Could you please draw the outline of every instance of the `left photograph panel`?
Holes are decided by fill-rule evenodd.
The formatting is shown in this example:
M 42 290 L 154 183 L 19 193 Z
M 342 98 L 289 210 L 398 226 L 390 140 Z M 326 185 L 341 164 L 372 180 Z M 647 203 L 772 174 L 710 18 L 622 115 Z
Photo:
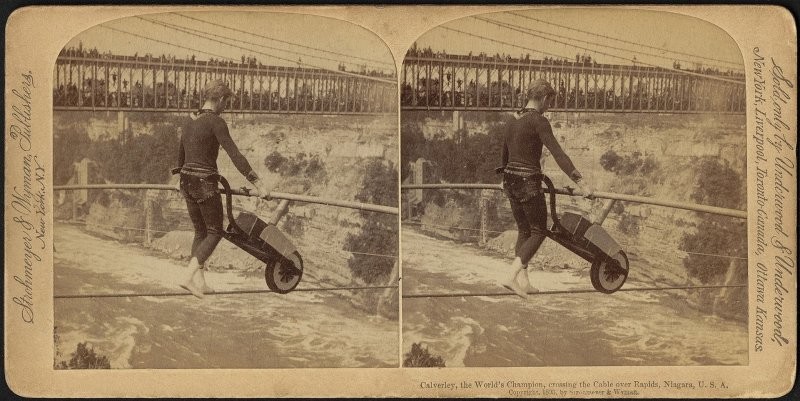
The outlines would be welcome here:
M 372 32 L 345 21 L 302 14 L 255 12 L 176 12 L 134 16 L 100 24 L 71 39 L 59 54 L 53 72 L 54 278 L 54 369 L 144 369 L 398 367 L 398 95 L 395 62 L 387 46 Z

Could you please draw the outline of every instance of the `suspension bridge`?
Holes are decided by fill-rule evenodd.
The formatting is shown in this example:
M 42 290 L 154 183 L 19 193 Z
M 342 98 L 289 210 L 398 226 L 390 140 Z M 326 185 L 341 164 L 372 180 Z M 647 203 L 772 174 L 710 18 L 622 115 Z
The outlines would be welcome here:
M 483 28 L 502 28 L 503 38 L 487 35 L 476 29 L 467 30 L 444 25 L 436 27 L 434 31 L 527 53 L 523 56 L 476 54 L 453 54 L 414 47 L 406 54 L 401 73 L 401 110 L 449 110 L 498 111 L 516 110 L 524 106 L 526 89 L 533 80 L 542 79 L 550 82 L 557 92 L 551 110 L 570 112 L 659 113 L 708 113 L 741 114 L 745 112 L 745 94 L 744 75 L 741 61 L 732 61 L 674 51 L 573 28 L 518 13 L 505 13 L 516 18 L 513 22 L 506 18 L 476 16 L 464 19 Z M 545 43 L 584 53 L 571 58 L 526 43 Z M 588 52 L 606 59 L 601 64 L 584 54 Z M 546 27 L 571 31 L 563 34 L 542 30 Z M 672 68 L 663 67 L 664 59 L 672 62 Z M 592 40 L 576 37 L 574 32 L 578 32 Z
M 57 58 L 54 73 L 53 107 L 56 112 L 99 111 L 171 113 L 196 110 L 202 105 L 204 88 L 212 80 L 220 79 L 227 82 L 233 93 L 228 102 L 227 111 L 239 114 L 313 114 L 336 115 L 364 114 L 386 116 L 397 112 L 397 87 L 395 66 L 390 57 L 380 58 L 368 47 L 360 54 L 314 43 L 307 38 L 276 34 L 264 29 L 249 29 L 233 24 L 231 18 L 210 18 L 210 14 L 173 12 L 128 18 L 120 22 L 103 24 L 96 27 L 97 33 L 137 43 L 132 49 L 158 49 L 170 54 L 154 55 L 146 52 L 124 51 L 124 41 L 111 47 L 116 50 L 101 51 L 80 44 L 63 49 Z M 133 184 L 89 184 L 85 173 L 76 181 L 85 185 L 55 186 L 55 192 L 81 192 L 80 196 L 72 196 L 72 223 L 83 223 L 78 218 L 78 204 L 87 200 L 87 191 L 122 191 L 142 194 L 143 225 L 93 222 L 94 226 L 125 232 L 138 232 L 143 242 L 149 244 L 157 234 L 167 234 L 154 228 L 154 214 L 157 210 L 152 194 L 160 192 L 176 193 L 177 188 L 167 185 Z M 274 224 L 287 212 L 291 201 L 393 215 L 398 214 L 395 207 L 287 193 L 274 192 L 270 197 L 281 201 L 274 217 Z M 397 255 L 380 255 L 368 250 L 341 250 L 356 256 L 397 259 Z M 351 290 L 389 290 L 397 287 L 396 279 L 385 286 L 345 286 Z M 122 297 L 183 295 L 171 292 L 124 293 Z M 109 296 L 108 294 L 55 294 L 56 299 Z M 232 190 L 234 196 L 254 196 L 246 191 Z M 278 25 L 291 23 L 280 19 L 273 20 Z M 243 293 L 219 292 L 215 295 L 230 295 Z M 345 288 L 320 288 L 320 292 Z
M 148 44 L 156 44 L 191 54 L 183 57 L 169 55 L 101 53 L 94 49 L 74 48 L 63 49 L 57 58 L 54 73 L 53 110 L 176 112 L 195 110 L 201 106 L 203 90 L 207 82 L 217 79 L 226 81 L 234 93 L 228 103 L 228 111 L 236 113 L 277 114 L 384 114 L 397 112 L 397 87 L 395 69 L 393 62 L 343 53 L 246 31 L 236 27 L 179 13 L 169 13 L 170 19 L 151 17 L 135 17 L 146 27 L 164 29 L 175 37 L 190 37 L 189 42 L 109 25 L 100 26 L 109 33 L 119 35 Z M 221 54 L 221 49 L 256 55 L 265 61 L 260 61 L 254 56 L 235 58 Z M 328 67 L 337 62 L 338 68 Z

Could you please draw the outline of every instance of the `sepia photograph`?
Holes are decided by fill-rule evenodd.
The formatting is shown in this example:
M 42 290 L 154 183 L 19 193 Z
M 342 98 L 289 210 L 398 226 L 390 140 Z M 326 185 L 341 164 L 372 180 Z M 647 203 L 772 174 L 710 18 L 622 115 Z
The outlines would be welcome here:
M 348 22 L 304 14 L 208 11 L 147 14 L 102 23 L 72 38 L 58 55 L 53 71 L 54 278 L 54 365 L 56 369 L 391 367 L 398 366 L 397 81 L 392 53 L 376 35 Z
M 745 76 L 742 55 L 733 39 L 718 27 L 698 19 L 665 12 L 612 9 L 539 9 L 480 14 L 447 22 L 421 35 L 405 55 L 400 78 L 401 106 L 403 308 L 403 365 L 413 367 L 671 365 L 748 365 L 748 335 Z
M 797 30 L 792 7 L 769 5 L 126 5 L 48 5 L 11 1 L 5 11 L 4 368 L 8 392 L 24 398 L 356 398 L 775 398 L 796 393 L 797 311 Z

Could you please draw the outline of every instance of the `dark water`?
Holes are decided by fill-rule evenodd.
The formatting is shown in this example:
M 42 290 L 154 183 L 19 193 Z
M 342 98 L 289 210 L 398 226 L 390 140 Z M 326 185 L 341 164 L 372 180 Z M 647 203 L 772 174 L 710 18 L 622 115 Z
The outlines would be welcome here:
M 286 295 L 268 294 L 211 296 L 199 300 L 191 296 L 175 297 L 101 298 L 85 299 L 56 299 L 54 314 L 62 360 L 68 358 L 78 342 L 89 341 L 97 353 L 108 356 L 113 368 L 277 368 L 302 367 L 397 367 L 398 322 L 369 315 L 352 307 L 346 299 L 329 293 L 291 293 Z M 56 229 L 55 294 L 96 293 L 165 292 L 180 291 L 174 284 L 183 278 L 186 269 L 172 261 L 149 254 L 146 250 L 88 236 L 74 227 L 60 226 Z M 208 274 L 208 281 L 219 290 L 265 288 L 262 277 L 244 278 L 232 272 Z
M 561 366 L 648 365 L 747 365 L 747 327 L 743 323 L 725 320 L 686 308 L 677 307 L 661 293 L 605 293 L 543 295 L 534 296 L 527 302 L 514 296 L 403 299 L 404 352 L 408 352 L 413 342 L 423 342 L 433 354 L 441 355 L 449 366 Z M 482 254 L 476 249 L 446 241 L 433 239 L 409 230 L 403 230 L 404 262 L 404 293 L 443 292 L 505 292 L 495 282 L 507 274 L 509 261 Z M 568 271 L 558 272 L 533 271 L 530 280 L 542 290 L 591 289 L 589 278 Z M 635 280 L 625 285 L 632 288 L 637 285 Z

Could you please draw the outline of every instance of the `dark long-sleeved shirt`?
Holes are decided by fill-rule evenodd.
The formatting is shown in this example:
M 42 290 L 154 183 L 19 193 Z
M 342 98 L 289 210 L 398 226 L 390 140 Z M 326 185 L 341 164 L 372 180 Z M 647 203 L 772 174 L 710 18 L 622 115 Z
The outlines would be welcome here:
M 226 123 L 220 116 L 209 112 L 205 112 L 190 121 L 184 126 L 179 150 L 178 165 L 185 168 L 189 166 L 193 168 L 217 172 L 217 159 L 220 146 L 225 150 L 240 173 L 246 176 L 248 180 L 253 181 L 258 178 L 247 160 L 241 153 L 231 137 Z
M 533 110 L 524 114 L 515 116 L 518 117 L 506 126 L 506 135 L 502 153 L 502 165 L 512 171 L 518 171 L 538 174 L 542 172 L 540 160 L 543 146 L 547 147 L 562 171 L 576 181 L 580 180 L 581 176 L 554 136 L 549 121 L 537 111 Z

